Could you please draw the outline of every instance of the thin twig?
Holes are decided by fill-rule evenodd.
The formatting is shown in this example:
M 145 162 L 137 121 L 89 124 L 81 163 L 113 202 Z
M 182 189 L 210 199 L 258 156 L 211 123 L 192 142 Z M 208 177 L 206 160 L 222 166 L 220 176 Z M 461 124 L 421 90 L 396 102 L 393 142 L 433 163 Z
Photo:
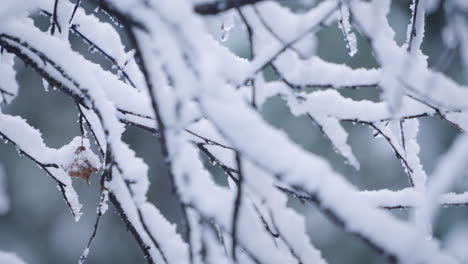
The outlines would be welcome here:
M 71 24 L 75 15 L 77 11 L 79 6 L 80 6 L 81 2 L 81 0 L 77 0 L 77 2 L 76 2 L 72 12 L 71 16 L 69 20 L 69 24 Z
M 416 21 L 418 13 L 419 4 L 419 0 L 414 0 L 414 10 L 412 16 L 412 26 L 410 34 L 410 38 L 408 42 L 407 51 L 409 52 L 411 51 L 412 45 L 414 38 L 415 37 L 417 36 L 416 27 Z
M 62 32 L 61 27 L 58 21 L 58 4 L 59 0 L 55 0 L 54 3 L 54 8 L 52 16 L 52 20 L 51 31 L 50 30 L 51 35 L 54 35 L 55 31 L 56 26 L 60 34 Z
M 234 202 L 232 220 L 231 224 L 232 226 L 231 231 L 232 229 L 232 243 L 231 254 L 234 262 L 237 262 L 236 250 L 237 242 L 237 234 L 238 220 L 241 207 L 242 203 L 242 198 L 243 192 L 242 194 L 243 186 L 243 174 L 241 157 L 239 153 L 240 152 L 236 152 L 235 157 L 237 165 L 238 174 L 238 178 L 237 191 L 236 198 Z

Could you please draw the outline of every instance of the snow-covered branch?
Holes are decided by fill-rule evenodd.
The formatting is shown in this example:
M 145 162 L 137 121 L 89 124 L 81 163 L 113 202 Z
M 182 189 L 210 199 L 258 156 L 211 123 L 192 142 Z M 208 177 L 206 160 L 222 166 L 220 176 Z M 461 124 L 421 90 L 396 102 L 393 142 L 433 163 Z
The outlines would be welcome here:
M 287 8 L 278 1 L 244 0 L 113 0 L 95 1 L 98 7 L 94 13 L 87 13 L 82 1 L 42 0 L 34 3 L 6 1 L 7 12 L 0 11 L 0 104 L 10 104 L 20 94 L 15 59 L 35 71 L 42 80 L 70 98 L 78 117 L 79 134 L 68 144 L 58 149 L 47 147 L 40 132 L 20 117 L 0 112 L 0 136 L 43 170 L 54 180 L 77 221 L 82 214 L 77 192 L 72 188 L 72 177 L 83 178 L 89 183 L 92 174 L 99 174 L 100 198 L 91 234 L 78 261 L 85 263 L 110 201 L 142 251 L 147 263 L 327 263 L 325 258 L 309 237 L 305 219 L 288 205 L 289 198 L 312 202 L 325 217 L 344 231 L 353 235 L 392 263 L 459 263 L 458 259 L 442 248 L 436 239 L 426 239 L 440 207 L 468 206 L 468 193 L 452 193 L 450 188 L 465 169 L 468 121 L 468 89 L 444 73 L 428 66 L 428 57 L 421 49 L 427 29 L 425 15 L 431 11 L 423 0 L 414 0 L 408 8 L 411 12 L 405 43 L 400 45 L 394 40 L 395 33 L 388 20 L 391 0 L 325 0 L 302 12 Z M 373 131 L 375 137 L 382 137 L 400 161 L 408 179 L 408 187 L 395 191 L 387 189 L 367 191 L 353 185 L 344 173 L 339 173 L 325 158 L 306 150 L 283 131 L 265 121 L 262 110 L 266 102 L 273 97 L 279 97 L 293 116 L 304 116 L 316 125 L 329 143 L 357 173 L 366 161 L 355 155 L 345 124 L 365 126 Z M 149 131 L 160 147 L 174 195 L 182 213 L 179 231 L 147 197 L 149 187 L 148 166 L 123 139 L 123 133 L 131 126 Z M 421 160 L 419 141 L 420 119 L 435 117 L 457 128 L 461 135 L 438 165 L 432 177 L 428 177 Z M 338 25 L 348 57 L 361 53 L 358 38 L 366 39 L 378 64 L 376 68 L 355 67 L 325 60 L 317 51 L 319 31 Z M 249 52 L 248 59 L 242 58 L 216 40 L 206 26 L 206 16 L 217 17 L 231 11 L 233 23 L 242 23 Z M 462 16 L 468 11 L 468 6 L 455 2 L 444 3 L 446 12 L 453 15 L 444 28 L 444 44 L 460 54 L 464 70 L 468 72 L 468 24 Z M 377 101 L 353 99 L 342 92 L 356 92 L 377 90 L 381 97 Z M 91 60 L 86 52 L 75 48 L 71 40 L 75 37 L 87 47 L 92 55 L 106 60 L 110 67 Z M 400 219 L 389 213 L 393 209 L 413 210 L 410 221 Z M 225 185 L 217 183 L 211 167 L 221 169 Z M 36 14 L 48 19 L 47 31 L 37 25 Z M 223 25 L 224 41 L 233 25 Z M 0 213 L 4 201 L 0 192 Z

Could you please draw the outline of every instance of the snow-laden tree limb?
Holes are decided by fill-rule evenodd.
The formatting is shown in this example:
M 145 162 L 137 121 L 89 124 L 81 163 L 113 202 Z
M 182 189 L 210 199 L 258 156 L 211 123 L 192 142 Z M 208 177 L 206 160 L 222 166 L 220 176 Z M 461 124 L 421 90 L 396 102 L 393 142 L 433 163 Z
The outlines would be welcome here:
M 78 263 L 85 263 L 101 220 L 111 202 L 140 247 L 148 263 L 327 263 L 307 234 L 304 217 L 288 207 L 288 196 L 314 203 L 327 218 L 345 231 L 357 237 L 392 263 L 459 263 L 434 240 L 427 240 L 427 227 L 436 219 L 438 206 L 468 206 L 467 193 L 450 193 L 449 188 L 463 170 L 466 157 L 466 134 L 460 135 L 429 181 L 420 159 L 419 118 L 438 117 L 462 131 L 468 128 L 467 88 L 427 65 L 427 57 L 421 50 L 425 29 L 426 0 L 412 1 L 406 41 L 401 47 L 394 40 L 394 32 L 387 19 L 391 1 L 331 0 L 322 1 L 304 12 L 293 12 L 275 1 L 235 0 L 218 1 L 180 0 L 104 0 L 97 4 L 113 23 L 102 22 L 95 13 L 88 14 L 80 5 L 82 1 L 43 0 L 32 3 L 7 1 L 6 12 L 0 12 L 0 103 L 9 104 L 18 94 L 14 57 L 33 69 L 43 80 L 69 97 L 76 107 L 81 136 L 59 149 L 47 148 L 40 133 L 20 117 L 0 113 L 0 135 L 41 168 L 55 181 L 76 219 L 80 216 L 81 205 L 71 184 L 70 169 L 80 160 L 92 172 L 102 167 L 100 178 L 101 191 L 96 220 Z M 280 97 L 293 116 L 306 116 L 315 123 L 334 148 L 357 170 L 364 161 L 354 155 L 343 122 L 367 126 L 384 139 L 401 162 L 409 181 L 409 187 L 398 191 L 387 190 L 361 191 L 333 168 L 325 159 L 305 150 L 290 139 L 287 134 L 267 123 L 261 113 L 264 103 L 271 97 Z M 182 211 L 181 234 L 146 197 L 149 186 L 148 167 L 121 138 L 127 126 L 134 126 L 151 132 L 160 145 L 174 194 Z M 324 60 L 316 52 L 318 31 L 332 25 L 338 25 L 350 57 L 358 53 L 357 33 L 367 39 L 379 65 L 376 69 L 356 68 Z M 234 12 L 245 27 L 249 48 L 249 59 L 241 58 L 215 40 L 205 25 L 204 15 L 217 15 L 224 12 Z M 459 14 L 467 11 L 459 2 L 445 5 L 455 18 L 446 25 L 445 44 L 462 55 L 465 68 L 468 39 L 462 32 L 468 25 Z M 342 89 L 379 89 L 381 101 L 354 100 L 341 94 Z M 79 38 L 89 49 L 107 60 L 111 68 L 90 61 L 79 51 L 72 49 L 71 35 Z M 212 173 L 203 164 L 203 157 L 222 170 L 229 186 L 221 186 L 214 182 Z M 413 221 L 402 221 L 384 209 L 414 209 Z M 38 12 L 48 18 L 49 26 L 45 31 L 38 28 L 31 17 Z M 263 74 L 269 66 L 278 80 L 268 81 Z M 89 137 L 94 139 L 100 157 L 92 152 Z

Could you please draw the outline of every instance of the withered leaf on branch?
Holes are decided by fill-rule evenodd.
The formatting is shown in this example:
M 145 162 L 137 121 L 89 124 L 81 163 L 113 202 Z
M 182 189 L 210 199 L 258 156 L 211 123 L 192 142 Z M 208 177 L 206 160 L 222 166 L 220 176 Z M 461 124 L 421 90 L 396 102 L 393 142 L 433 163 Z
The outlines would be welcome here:
M 74 151 L 73 161 L 67 169 L 68 175 L 71 177 L 78 177 L 83 179 L 86 180 L 86 181 L 89 186 L 90 182 L 90 178 L 91 174 L 98 171 L 98 169 L 94 167 L 93 166 L 90 161 L 86 158 L 86 155 L 82 155 L 87 150 L 84 146 L 80 146 Z

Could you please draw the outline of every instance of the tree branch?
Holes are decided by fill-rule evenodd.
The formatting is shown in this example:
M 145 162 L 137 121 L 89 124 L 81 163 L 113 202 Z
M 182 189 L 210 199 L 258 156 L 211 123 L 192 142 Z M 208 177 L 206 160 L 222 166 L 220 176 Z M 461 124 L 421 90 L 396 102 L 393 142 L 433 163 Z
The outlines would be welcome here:
M 205 3 L 196 4 L 194 7 L 194 11 L 199 14 L 202 15 L 215 15 L 236 7 L 241 7 L 245 5 L 255 4 L 264 1 L 262 0 L 215 0 L 217 1 L 213 1 Z

